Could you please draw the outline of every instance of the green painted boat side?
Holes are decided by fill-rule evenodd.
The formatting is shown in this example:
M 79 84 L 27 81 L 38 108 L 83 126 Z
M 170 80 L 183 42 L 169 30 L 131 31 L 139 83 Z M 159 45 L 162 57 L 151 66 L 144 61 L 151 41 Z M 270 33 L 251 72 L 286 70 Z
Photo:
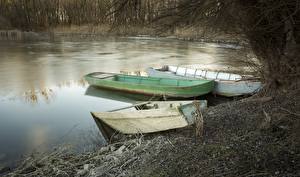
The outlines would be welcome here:
M 84 76 L 85 80 L 91 85 L 103 88 L 114 90 L 118 90 L 127 92 L 143 94 L 148 95 L 162 95 L 170 97 L 180 97 L 184 98 L 193 97 L 206 94 L 212 91 L 214 87 L 214 82 L 209 80 L 199 80 L 191 79 L 193 80 L 179 79 L 161 78 L 151 77 L 135 76 L 119 74 L 116 74 L 105 77 L 96 77 L 106 73 L 97 72 L 95 73 L 91 73 Z

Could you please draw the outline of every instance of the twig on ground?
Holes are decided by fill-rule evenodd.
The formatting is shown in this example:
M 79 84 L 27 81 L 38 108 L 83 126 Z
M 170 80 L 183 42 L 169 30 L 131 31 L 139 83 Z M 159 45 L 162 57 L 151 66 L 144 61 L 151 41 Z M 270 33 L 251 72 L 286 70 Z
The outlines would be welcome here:
M 268 129 L 270 127 L 271 117 L 263 108 L 263 113 L 265 116 L 263 120 L 260 125 L 260 129 Z
M 285 111 L 292 115 L 294 115 L 300 117 L 300 114 L 299 113 L 295 113 L 285 108 L 281 107 L 279 107 L 280 109 Z
M 172 142 L 168 139 L 167 140 L 172 147 L 175 147 Z
M 119 169 L 121 169 L 125 166 L 126 166 L 130 163 L 136 160 L 137 160 L 138 157 L 134 157 L 134 158 L 128 160 L 124 163 L 121 165 Z

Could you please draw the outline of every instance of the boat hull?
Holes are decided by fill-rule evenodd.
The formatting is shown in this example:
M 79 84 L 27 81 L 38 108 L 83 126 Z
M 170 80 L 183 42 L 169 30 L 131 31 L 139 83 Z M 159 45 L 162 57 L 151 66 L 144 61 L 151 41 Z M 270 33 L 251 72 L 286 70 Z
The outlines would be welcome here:
M 184 117 L 180 112 L 180 111 L 175 108 L 173 109 L 162 109 L 146 110 L 126 112 L 103 112 L 93 113 L 93 117 L 95 117 L 99 119 L 111 128 L 116 130 L 124 134 L 129 134 L 150 133 L 162 131 L 184 127 L 188 125 L 188 123 Z
M 195 101 L 153 101 L 144 104 L 151 109 L 144 110 L 140 110 L 141 107 L 135 108 L 137 109 L 128 108 L 114 112 L 93 112 L 91 113 L 98 127 L 102 134 L 109 143 L 111 139 L 116 132 L 120 132 L 124 134 L 152 133 L 185 127 L 194 123 L 196 112 L 198 110 L 204 110 L 207 106 L 207 100 L 197 100 Z
M 197 83 L 197 80 L 184 80 L 160 78 L 156 78 L 137 76 L 119 75 L 117 76 L 128 80 L 125 81 L 107 80 L 97 78 L 92 75 L 96 73 L 92 73 L 84 77 L 90 85 L 105 89 L 116 90 L 125 92 L 142 94 L 147 95 L 155 96 L 178 97 L 185 98 L 194 97 L 206 94 L 212 91 L 214 84 L 213 82 L 206 80 L 201 81 Z M 133 79 L 141 79 L 143 83 L 138 83 Z M 175 81 L 184 86 L 174 86 Z M 160 85 L 163 81 L 164 85 Z M 173 85 L 169 85 L 169 83 L 173 83 Z
M 247 81 L 239 80 L 214 80 L 214 86 L 213 93 L 218 95 L 230 97 L 237 96 L 246 95 L 255 93 L 260 90 L 262 86 L 261 82 L 257 81 L 245 80 Z M 177 79 L 192 79 L 190 78 L 196 79 L 201 78 L 200 76 L 187 74 L 186 76 L 178 75 L 177 76 L 174 72 L 170 72 L 160 71 L 152 68 L 148 68 L 146 71 L 149 76 L 154 77 L 161 77 Z
M 254 81 L 215 81 L 215 87 L 213 91 L 214 94 L 230 97 L 236 96 L 247 95 L 252 94 L 258 92 L 262 86 L 261 83 L 262 82 Z

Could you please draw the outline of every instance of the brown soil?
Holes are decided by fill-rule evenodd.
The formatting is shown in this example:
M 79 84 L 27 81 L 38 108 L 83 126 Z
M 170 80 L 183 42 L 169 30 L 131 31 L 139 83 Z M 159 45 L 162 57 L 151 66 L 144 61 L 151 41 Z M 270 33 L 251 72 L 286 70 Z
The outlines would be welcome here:
M 7 176 L 300 176 L 300 108 L 299 104 L 300 98 L 300 89 L 286 94 L 277 95 L 273 97 L 252 97 L 245 99 L 228 103 L 224 103 L 210 108 L 203 112 L 204 122 L 204 130 L 202 138 L 195 138 L 195 132 L 193 127 L 175 131 L 138 137 L 122 142 L 110 145 L 88 154 L 74 155 L 59 150 L 44 156 L 34 156 L 29 158 L 21 165 Z
M 136 163 L 136 168 L 131 171 L 138 175 L 142 174 L 146 176 L 300 176 L 300 145 L 299 134 L 300 136 L 299 91 L 288 95 L 277 97 L 267 102 L 263 99 L 248 99 L 230 103 L 226 103 L 209 109 L 204 113 L 204 135 L 201 141 L 190 138 L 179 139 L 173 142 L 174 147 L 164 147 L 157 155 L 153 155 L 150 162 L 143 163 L 143 161 Z

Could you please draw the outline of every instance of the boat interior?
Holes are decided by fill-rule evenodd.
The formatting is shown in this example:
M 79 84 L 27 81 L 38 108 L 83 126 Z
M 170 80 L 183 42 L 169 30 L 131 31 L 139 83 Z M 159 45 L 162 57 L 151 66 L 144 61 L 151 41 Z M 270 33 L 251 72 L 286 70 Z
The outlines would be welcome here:
M 243 79 L 241 75 L 223 72 L 218 72 L 205 70 L 197 69 L 192 69 L 183 67 L 173 66 L 164 66 L 161 70 L 170 72 L 180 76 L 197 77 L 209 79 L 224 80 L 225 80 L 235 81 Z
M 135 107 L 136 110 L 142 110 L 155 109 L 170 108 L 174 108 L 179 106 L 183 106 L 181 105 L 191 103 L 194 101 L 165 101 L 161 102 L 163 101 L 158 102 L 154 101 L 155 102 L 149 102 L 149 103 L 136 106 Z

